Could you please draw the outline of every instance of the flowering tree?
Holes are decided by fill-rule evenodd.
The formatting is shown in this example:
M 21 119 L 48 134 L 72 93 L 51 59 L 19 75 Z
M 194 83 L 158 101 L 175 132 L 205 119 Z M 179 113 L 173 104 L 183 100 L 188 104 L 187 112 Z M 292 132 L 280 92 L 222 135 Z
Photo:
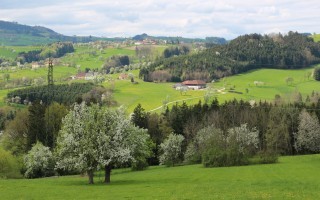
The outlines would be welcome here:
M 49 148 L 50 147 L 45 147 L 42 143 L 38 142 L 37 142 L 28 153 L 24 158 L 24 163 L 26 168 L 25 177 L 30 178 L 34 178 L 41 177 L 50 176 L 54 174 L 54 161 L 52 153 Z
M 160 164 L 168 165 L 169 166 L 173 166 L 181 161 L 182 155 L 182 149 L 181 149 L 184 138 L 182 135 L 170 134 L 166 140 L 162 143 L 160 144 L 160 148 L 162 152 L 159 159 L 160 159 Z
M 316 116 L 314 115 L 315 116 L 310 115 L 307 111 L 304 110 L 300 113 L 299 118 L 300 123 L 299 121 L 298 131 L 295 135 L 296 142 L 295 143 L 295 147 L 297 151 L 308 151 L 316 153 L 320 152 L 320 125 L 318 120 Z
M 84 103 L 79 105 L 75 105 L 73 110 L 69 112 L 62 123 L 62 127 L 58 141 L 58 155 L 59 159 L 57 163 L 57 168 L 68 169 L 78 169 L 82 171 L 86 171 L 89 177 L 89 183 L 93 185 L 93 174 L 95 169 L 101 165 L 105 167 L 105 182 L 110 183 L 110 175 L 112 167 L 126 162 L 135 161 L 134 154 L 139 151 L 143 151 L 146 149 L 148 136 L 146 130 L 138 128 L 131 124 L 130 120 L 126 118 L 125 114 L 123 109 L 113 110 L 99 107 L 99 105 L 93 105 L 89 107 Z

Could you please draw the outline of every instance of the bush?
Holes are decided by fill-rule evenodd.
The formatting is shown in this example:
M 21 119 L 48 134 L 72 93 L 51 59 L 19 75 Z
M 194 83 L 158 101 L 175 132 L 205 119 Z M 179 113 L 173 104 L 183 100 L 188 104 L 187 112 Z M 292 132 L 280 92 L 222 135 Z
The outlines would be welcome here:
M 10 152 L 6 151 L 1 148 L 0 149 L 0 178 L 19 178 L 21 177 L 20 170 L 20 163 L 19 163 L 17 158 L 13 156 Z
M 320 81 L 320 67 L 316 67 L 314 70 L 314 74 L 313 72 L 314 78 L 315 80 Z
M 217 167 L 228 166 L 245 165 L 249 163 L 249 158 L 255 154 L 257 150 L 259 141 L 258 136 L 259 132 L 255 129 L 249 129 L 246 124 L 242 124 L 240 127 L 236 127 L 229 129 L 226 134 L 220 130 L 212 126 L 210 126 L 200 130 L 195 138 L 194 144 L 195 149 L 193 149 L 193 157 L 189 155 L 191 150 L 188 151 L 189 160 L 192 161 L 192 158 L 196 158 L 197 154 L 201 153 L 201 158 L 202 162 L 205 167 Z
M 170 134 L 166 140 L 162 143 L 160 145 L 160 149 L 162 153 L 159 158 L 161 166 L 162 165 L 173 166 L 176 164 L 180 163 L 182 159 L 182 143 L 184 139 L 184 138 L 182 135 Z
M 258 152 L 256 156 L 250 160 L 250 164 L 269 164 L 278 162 L 278 154 L 277 154 L 273 151 L 269 150 L 266 150 Z
M 196 164 L 201 163 L 201 154 L 197 147 L 198 146 L 194 143 L 196 142 L 191 142 L 187 147 L 184 157 L 184 162 L 187 164 Z
M 24 174 L 26 178 L 34 178 L 45 177 L 54 175 L 54 165 L 55 165 L 52 153 L 51 152 L 48 147 L 46 147 L 39 142 L 37 142 L 28 153 L 24 158 L 24 162 L 26 170 Z

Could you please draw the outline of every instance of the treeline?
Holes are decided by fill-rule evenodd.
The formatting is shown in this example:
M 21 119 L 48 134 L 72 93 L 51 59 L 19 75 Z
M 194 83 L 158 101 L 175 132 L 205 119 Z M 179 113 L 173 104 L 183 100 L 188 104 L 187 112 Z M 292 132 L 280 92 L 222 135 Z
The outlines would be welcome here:
M 20 89 L 12 91 L 7 94 L 7 101 L 9 102 L 21 104 L 29 104 L 29 102 L 41 101 L 45 104 L 49 104 L 53 102 L 58 102 L 67 105 L 69 105 L 77 101 L 82 101 L 82 95 L 91 91 L 94 87 L 94 83 L 73 83 L 69 84 L 65 84 L 49 86 L 47 85 L 43 86 L 29 87 L 24 89 Z
M 35 61 L 43 60 L 50 57 L 58 58 L 63 56 L 67 53 L 71 53 L 74 52 L 74 48 L 72 43 L 70 42 L 57 42 L 59 43 L 54 43 L 43 48 L 44 49 L 38 50 L 34 50 L 26 52 L 22 52 L 18 54 L 17 60 L 21 63 L 25 63 L 25 62 L 29 63 Z
M 168 58 L 173 56 L 186 55 L 190 52 L 190 48 L 189 47 L 185 45 L 181 45 L 181 46 L 170 47 L 165 49 L 163 53 L 164 58 Z
M 122 67 L 130 65 L 130 61 L 129 56 L 125 55 L 119 55 L 115 56 L 115 55 L 107 59 L 103 65 L 102 69 L 108 74 L 111 73 L 111 74 L 114 73 L 115 69 L 118 68 L 124 68 Z
M 148 129 L 151 138 L 156 145 L 154 149 L 154 157 L 149 160 L 150 164 L 158 164 L 161 151 L 160 144 L 164 142 L 168 136 L 172 133 L 183 136 L 184 140 L 182 144 L 182 153 L 180 159 L 188 163 L 202 163 L 208 166 L 224 166 L 248 164 L 250 156 L 255 156 L 259 158 L 262 163 L 274 162 L 277 155 L 287 155 L 311 153 L 316 153 L 320 151 L 320 134 L 318 128 L 320 128 L 319 122 L 320 116 L 320 101 L 319 94 L 313 93 L 313 97 L 317 97 L 317 101 L 313 103 L 309 103 L 277 104 L 262 102 L 252 105 L 248 102 L 235 100 L 229 101 L 219 104 L 217 99 L 213 100 L 210 104 L 200 102 L 195 105 L 188 105 L 184 103 L 180 105 L 175 105 L 161 114 L 153 113 L 148 113 L 139 105 L 136 107 L 132 116 L 132 120 L 137 126 Z M 217 164 L 217 159 L 222 159 L 220 164 Z M 238 140 L 233 137 L 239 137 Z
M 306 36 L 295 32 L 290 32 L 286 35 L 277 34 L 271 35 L 264 35 L 254 34 L 241 36 L 224 45 L 216 45 L 213 47 L 196 54 L 165 58 L 161 58 L 157 60 L 152 64 L 140 71 L 140 77 L 147 81 L 153 81 L 152 73 L 156 71 L 164 71 L 170 75 L 170 81 L 181 81 L 189 79 L 200 79 L 208 81 L 254 69 L 263 68 L 290 69 L 296 69 L 306 67 L 320 62 L 320 44 L 314 42 L 312 38 Z

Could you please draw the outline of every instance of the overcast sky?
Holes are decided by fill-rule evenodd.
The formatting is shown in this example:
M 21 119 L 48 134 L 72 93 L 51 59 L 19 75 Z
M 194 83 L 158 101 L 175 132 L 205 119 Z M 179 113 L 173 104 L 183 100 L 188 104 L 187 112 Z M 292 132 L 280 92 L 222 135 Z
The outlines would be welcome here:
M 143 33 L 155 36 L 172 36 L 195 37 L 203 38 L 209 36 L 217 36 L 229 39 L 248 33 L 256 33 L 287 32 L 291 30 L 301 32 L 320 33 L 320 7 L 319 0 L 200 0 L 86 0 L 27 0 L 23 1 L 19 0 L 1 0 L 0 5 L 0 20 L 15 21 L 21 24 L 45 26 L 65 35 L 88 35 L 112 37 L 128 37 Z

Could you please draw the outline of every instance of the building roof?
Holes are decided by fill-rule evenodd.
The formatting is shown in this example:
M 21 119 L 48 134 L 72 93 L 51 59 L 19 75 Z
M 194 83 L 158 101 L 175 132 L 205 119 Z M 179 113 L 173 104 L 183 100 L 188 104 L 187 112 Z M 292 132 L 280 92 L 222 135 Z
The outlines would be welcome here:
M 85 77 L 86 75 L 86 73 L 82 72 L 80 73 L 79 73 L 75 76 L 78 77 Z
M 204 81 L 200 80 L 189 80 L 182 82 L 182 84 L 187 85 L 206 85 L 206 83 Z

